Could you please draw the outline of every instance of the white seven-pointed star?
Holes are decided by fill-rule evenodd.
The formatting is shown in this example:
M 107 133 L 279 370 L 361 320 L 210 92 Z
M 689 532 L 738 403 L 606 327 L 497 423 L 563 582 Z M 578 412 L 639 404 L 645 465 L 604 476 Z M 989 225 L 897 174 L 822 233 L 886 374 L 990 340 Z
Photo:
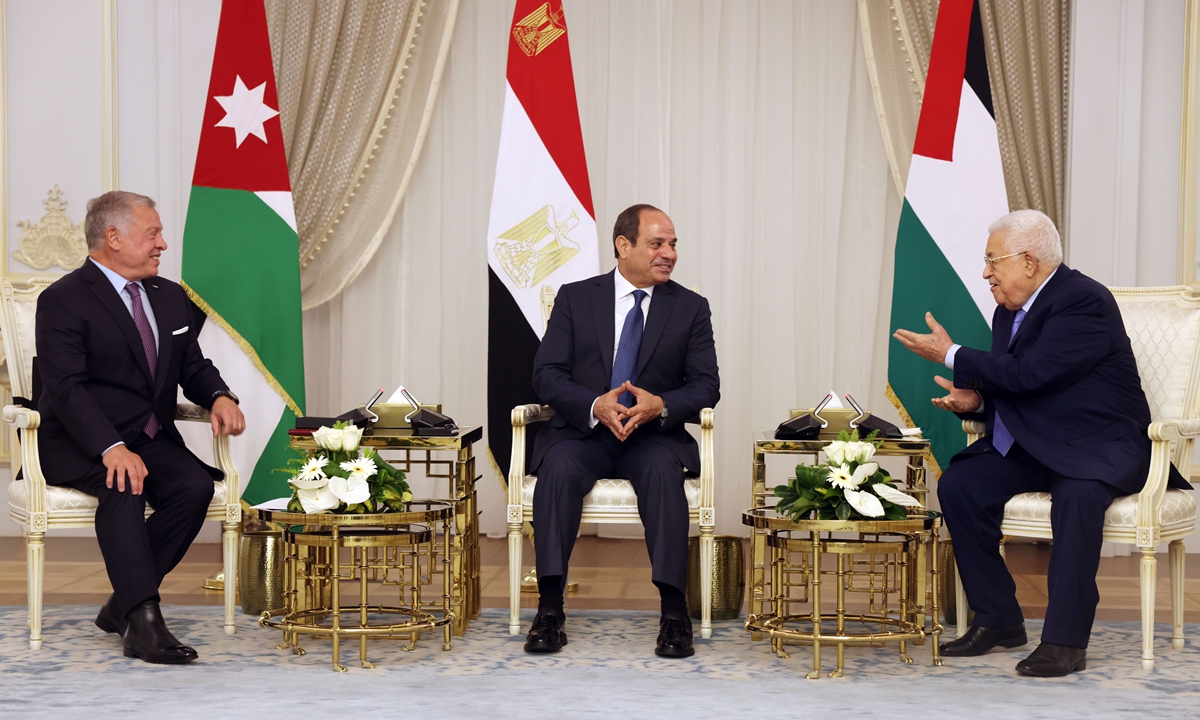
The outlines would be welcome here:
M 213 96 L 226 112 L 225 117 L 216 123 L 215 127 L 229 127 L 235 130 L 236 146 L 239 147 L 248 135 L 254 135 L 266 143 L 267 139 L 264 128 L 264 122 L 278 115 L 278 111 L 267 106 L 263 101 L 266 82 L 252 89 L 248 89 L 240 77 L 236 76 L 232 96 Z

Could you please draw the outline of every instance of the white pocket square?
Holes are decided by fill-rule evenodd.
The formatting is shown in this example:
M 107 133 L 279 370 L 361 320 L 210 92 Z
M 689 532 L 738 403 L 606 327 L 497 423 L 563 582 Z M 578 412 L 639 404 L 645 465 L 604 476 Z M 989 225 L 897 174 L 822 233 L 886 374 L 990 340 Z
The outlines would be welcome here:
M 180 335 L 188 331 L 190 326 L 185 326 L 172 332 L 172 335 Z

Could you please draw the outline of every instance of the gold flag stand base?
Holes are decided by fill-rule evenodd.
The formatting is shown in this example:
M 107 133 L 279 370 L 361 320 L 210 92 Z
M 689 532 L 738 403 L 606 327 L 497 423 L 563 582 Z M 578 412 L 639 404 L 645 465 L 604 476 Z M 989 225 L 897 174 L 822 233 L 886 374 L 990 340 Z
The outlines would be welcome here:
M 536 568 L 531 568 L 523 577 L 521 583 L 521 592 L 526 593 L 537 593 L 538 591 Z M 575 581 L 568 581 L 567 586 L 567 592 L 577 592 L 579 589 L 579 583 Z
M 219 591 L 223 591 L 225 586 L 225 577 L 223 571 L 210 576 L 206 577 L 202 583 L 202 587 L 207 590 Z

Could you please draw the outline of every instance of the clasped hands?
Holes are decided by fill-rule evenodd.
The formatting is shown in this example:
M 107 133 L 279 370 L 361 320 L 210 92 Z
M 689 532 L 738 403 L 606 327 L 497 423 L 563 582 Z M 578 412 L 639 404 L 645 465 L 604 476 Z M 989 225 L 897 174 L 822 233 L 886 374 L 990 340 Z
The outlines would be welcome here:
M 102 461 L 107 470 L 106 479 L 106 486 L 111 489 L 115 482 L 119 492 L 125 492 L 127 482 L 132 495 L 141 495 L 148 471 L 140 456 L 132 451 L 124 444 L 118 444 L 107 451 L 102 457 Z M 216 399 L 210 411 L 210 420 L 214 437 L 221 436 L 239 435 L 245 430 L 245 418 L 237 404 L 227 397 L 221 396 Z
M 627 381 L 620 386 L 598 397 L 593 407 L 593 413 L 597 420 L 609 428 L 618 439 L 623 442 L 640 426 L 659 418 L 665 406 L 662 398 L 635 386 Z M 632 393 L 636 401 L 632 409 L 619 403 L 619 397 L 626 392 Z
M 927 312 L 924 318 L 931 331 L 929 334 L 920 334 L 904 329 L 897 329 L 893 336 L 909 350 L 921 357 L 932 362 L 944 364 L 949 350 L 954 344 L 947 332 L 934 318 L 932 313 Z M 931 402 L 937 407 L 956 413 L 967 413 L 977 411 L 982 404 L 982 397 L 974 391 L 956 388 L 953 382 L 941 376 L 934 376 L 935 383 L 950 393 L 940 398 L 932 398 Z

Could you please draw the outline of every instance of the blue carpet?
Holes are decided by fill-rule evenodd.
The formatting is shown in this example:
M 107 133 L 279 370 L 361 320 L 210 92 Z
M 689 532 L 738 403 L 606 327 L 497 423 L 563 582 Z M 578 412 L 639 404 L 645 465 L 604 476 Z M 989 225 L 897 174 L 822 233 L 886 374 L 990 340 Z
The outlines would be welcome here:
M 697 640 L 697 656 L 686 660 L 663 660 L 653 656 L 657 614 L 620 611 L 575 611 L 568 621 L 570 644 L 557 656 L 529 656 L 522 651 L 523 637 L 507 634 L 507 611 L 486 610 L 449 653 L 440 650 L 440 636 L 425 635 L 414 652 L 403 652 L 400 641 L 373 641 L 368 650 L 376 670 L 359 668 L 356 644 L 342 650 L 348 674 L 331 671 L 329 641 L 302 639 L 305 657 L 274 649 L 280 633 L 257 627 L 252 618 L 239 615 L 238 635 L 227 638 L 220 629 L 220 607 L 171 606 L 164 609 L 175 634 L 198 650 L 201 660 L 185 667 L 153 666 L 122 657 L 117 637 L 103 635 L 92 624 L 94 607 L 54 606 L 46 608 L 43 649 L 28 649 L 24 607 L 0 608 L 0 718 L 74 718 L 159 717 L 258 718 L 281 715 L 310 719 L 347 717 L 566 718 L 583 717 L 846 717 L 1099 718 L 1134 712 L 1153 719 L 1200 716 L 1200 651 L 1196 646 L 1198 626 L 1188 625 L 1189 645 L 1180 651 L 1170 649 L 1168 625 L 1158 626 L 1156 669 L 1146 672 L 1140 667 L 1140 633 L 1138 623 L 1096 623 L 1086 671 L 1061 679 L 1041 680 L 1018 677 L 1012 667 L 1035 646 L 1041 621 L 1029 622 L 1031 645 L 978 658 L 947 660 L 946 667 L 933 667 L 928 646 L 909 646 L 914 665 L 902 663 L 893 645 L 886 648 L 846 648 L 846 677 L 805 681 L 803 674 L 812 667 L 809 648 L 791 647 L 791 660 L 775 658 L 766 642 L 752 642 L 739 621 L 717 623 L 712 640 Z M 826 674 L 834 658 L 832 649 L 824 653 Z

